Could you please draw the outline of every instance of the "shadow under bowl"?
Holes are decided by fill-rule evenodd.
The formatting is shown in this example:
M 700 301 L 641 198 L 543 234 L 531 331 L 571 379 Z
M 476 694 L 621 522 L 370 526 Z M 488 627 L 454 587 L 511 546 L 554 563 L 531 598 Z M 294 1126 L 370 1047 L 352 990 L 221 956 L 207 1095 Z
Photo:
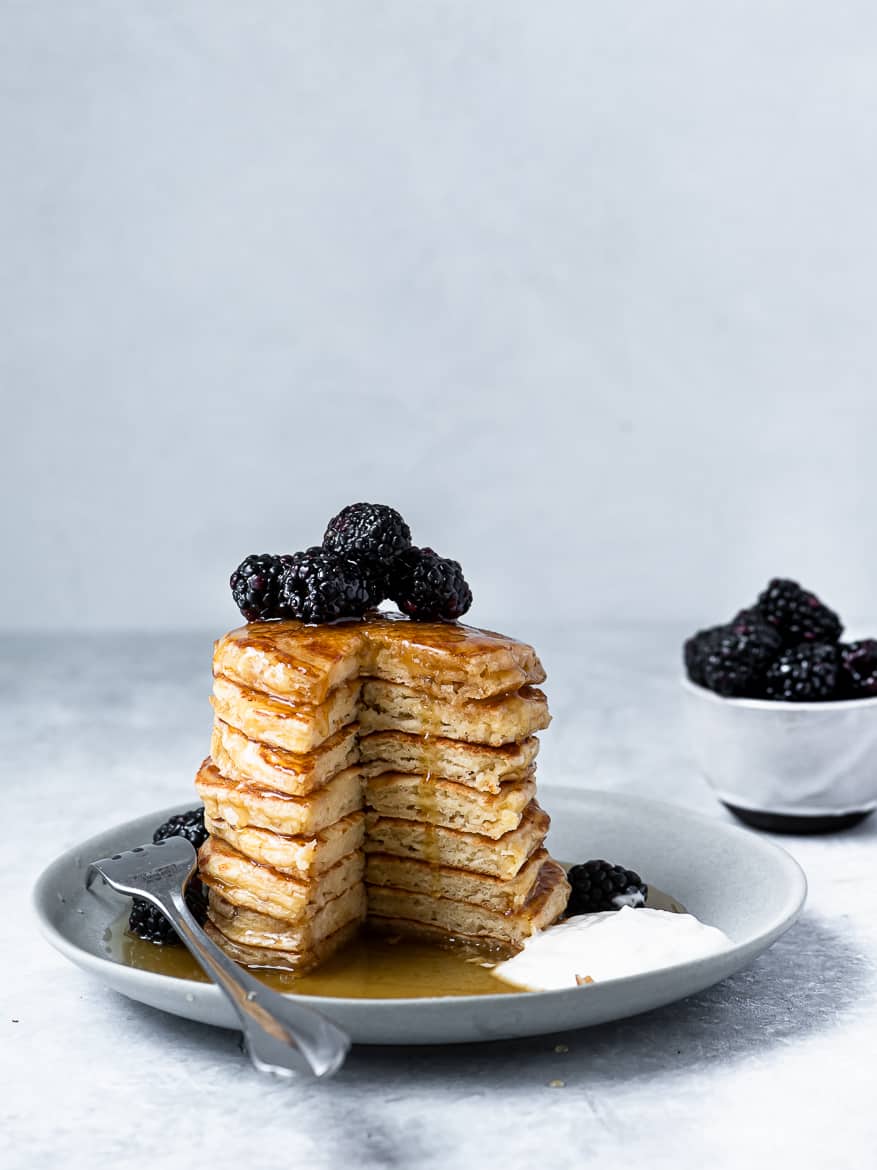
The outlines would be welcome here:
M 747 825 L 773 832 L 803 834 L 834 832 L 857 825 L 877 807 L 877 698 L 801 703 L 722 697 L 686 679 L 682 679 L 688 739 L 700 769 L 722 803 Z

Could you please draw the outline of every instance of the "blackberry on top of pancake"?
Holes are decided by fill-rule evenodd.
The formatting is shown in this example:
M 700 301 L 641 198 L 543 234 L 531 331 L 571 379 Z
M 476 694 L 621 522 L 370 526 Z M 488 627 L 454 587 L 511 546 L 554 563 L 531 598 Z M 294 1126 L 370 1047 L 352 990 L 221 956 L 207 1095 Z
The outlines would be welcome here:
M 247 621 L 294 617 L 306 622 L 321 623 L 358 617 L 390 598 L 403 612 L 419 620 L 456 620 L 469 610 L 473 595 L 457 561 L 439 556 L 432 548 L 412 546 L 409 526 L 398 512 L 387 505 L 364 503 L 350 504 L 329 521 L 321 545 L 283 556 L 265 554 L 248 556 L 231 574 L 230 585 L 235 602 Z

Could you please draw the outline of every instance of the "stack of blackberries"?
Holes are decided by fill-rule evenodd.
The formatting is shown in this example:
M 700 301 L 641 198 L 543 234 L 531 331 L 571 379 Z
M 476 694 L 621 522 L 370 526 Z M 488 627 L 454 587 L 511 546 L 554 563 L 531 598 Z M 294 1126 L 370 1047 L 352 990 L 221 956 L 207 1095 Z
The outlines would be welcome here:
M 741 611 L 730 623 L 700 631 L 684 643 L 684 660 L 689 679 L 725 697 L 749 697 L 789 701 L 824 701 L 877 696 L 877 639 L 842 644 L 843 623 L 835 612 L 793 580 L 773 578 L 752 607 Z
M 256 555 L 247 557 L 232 574 L 230 584 L 235 602 L 247 621 L 293 618 L 312 624 L 358 617 L 390 598 L 402 612 L 418 620 L 456 620 L 471 607 L 472 594 L 457 561 L 441 557 L 430 548 L 412 546 L 410 527 L 395 509 L 381 504 L 355 503 L 345 508 L 328 523 L 321 545 L 289 555 Z

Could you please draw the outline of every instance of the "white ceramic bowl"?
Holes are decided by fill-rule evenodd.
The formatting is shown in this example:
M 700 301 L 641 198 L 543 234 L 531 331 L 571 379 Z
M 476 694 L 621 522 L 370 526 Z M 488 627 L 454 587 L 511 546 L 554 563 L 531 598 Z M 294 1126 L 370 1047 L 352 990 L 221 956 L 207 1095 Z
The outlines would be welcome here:
M 852 826 L 877 807 L 877 698 L 803 703 L 724 698 L 685 679 L 683 685 L 689 741 L 699 767 L 721 801 L 743 820 L 754 826 L 781 832 L 824 832 Z

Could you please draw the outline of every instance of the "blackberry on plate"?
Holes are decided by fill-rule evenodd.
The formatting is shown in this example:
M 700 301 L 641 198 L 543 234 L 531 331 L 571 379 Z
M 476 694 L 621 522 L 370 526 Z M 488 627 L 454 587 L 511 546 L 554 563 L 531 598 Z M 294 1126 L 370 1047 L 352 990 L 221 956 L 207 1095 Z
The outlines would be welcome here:
M 319 547 L 313 547 L 291 556 L 281 578 L 279 590 L 279 608 L 282 616 L 296 618 L 308 623 L 329 622 L 340 618 L 360 616 L 371 603 L 369 586 L 363 568 L 352 560 L 335 555 Z
M 866 639 L 852 643 L 840 645 L 839 684 L 840 697 L 847 698 L 877 697 L 877 639 Z
M 203 844 L 208 835 L 204 822 L 204 807 L 201 806 L 173 816 L 159 826 L 153 834 L 153 843 L 157 844 L 171 837 L 180 836 L 188 840 L 196 850 Z
M 157 945 L 176 945 L 180 943 L 180 939 L 168 920 L 157 907 L 145 899 L 134 897 L 128 923 L 128 929 L 130 933 L 143 940 Z M 201 926 L 206 919 L 207 907 L 207 892 L 201 881 L 193 877 L 186 888 L 185 897 L 187 907 Z
M 279 589 L 280 578 L 290 561 L 291 557 L 264 554 L 247 556 L 230 576 L 230 585 L 234 600 L 240 611 L 247 621 L 266 620 L 278 617 Z
M 176 944 L 180 940 L 166 918 L 151 902 L 141 898 L 134 898 L 128 924 L 129 931 L 140 939 L 160 945 Z M 197 851 L 208 835 L 204 823 L 204 812 L 203 805 L 170 818 L 158 826 L 153 835 L 153 843 L 159 843 L 171 837 L 181 836 L 188 840 Z M 205 888 L 195 876 L 188 884 L 185 895 L 187 905 L 200 925 L 206 920 L 207 895 Z
M 648 888 L 637 873 L 601 859 L 595 859 L 571 867 L 567 875 L 571 886 L 571 892 L 566 909 L 566 915 L 571 916 L 620 909 L 625 906 L 637 908 L 645 904 Z
M 797 702 L 825 701 L 836 697 L 839 659 L 838 646 L 829 643 L 807 642 L 784 650 L 770 667 L 765 678 L 765 694 L 768 699 Z
M 329 521 L 323 539 L 323 546 L 327 551 L 357 560 L 368 565 L 378 565 L 390 562 L 400 553 L 411 546 L 410 528 L 398 511 L 386 505 L 365 503 L 356 503 L 346 507 Z
M 771 664 L 781 650 L 781 639 L 776 629 L 744 610 L 730 624 L 701 631 L 685 642 L 684 657 L 688 676 L 696 683 L 726 697 L 756 697 L 763 694 L 765 676 Z
M 390 577 L 390 596 L 402 612 L 417 620 L 454 620 L 465 614 L 472 604 L 472 592 L 464 577 L 458 561 L 440 557 L 433 549 L 412 547 L 401 554 L 392 565 Z
M 803 589 L 797 582 L 787 579 L 773 578 L 757 600 L 757 610 L 768 623 L 776 627 L 781 635 L 786 646 L 793 646 L 805 642 L 836 643 L 841 636 L 843 625 L 838 615 L 813 594 Z

